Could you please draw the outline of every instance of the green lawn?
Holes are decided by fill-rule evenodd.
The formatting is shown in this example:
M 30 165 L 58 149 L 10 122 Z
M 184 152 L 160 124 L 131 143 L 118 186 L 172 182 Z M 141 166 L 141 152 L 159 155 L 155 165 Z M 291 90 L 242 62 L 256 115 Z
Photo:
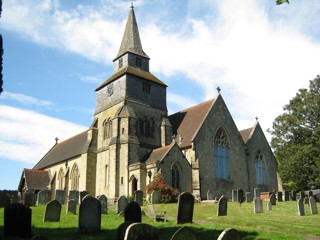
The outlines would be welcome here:
M 266 210 L 266 202 L 264 202 L 264 214 L 253 214 L 253 203 L 243 203 L 241 207 L 238 203 L 228 202 L 228 215 L 223 217 L 217 217 L 217 204 L 207 203 L 195 203 L 194 212 L 193 224 L 184 224 L 192 229 L 199 237 L 199 239 L 217 239 L 219 235 L 224 229 L 232 227 L 239 231 L 243 239 L 320 239 L 320 214 L 311 215 L 309 208 L 305 205 L 306 216 L 297 216 L 297 206 L 296 202 L 278 202 L 270 212 Z M 36 235 L 46 235 L 50 240 L 57 239 L 109 239 L 115 240 L 117 227 L 123 222 L 123 217 L 118 216 L 110 208 L 108 215 L 102 215 L 102 230 L 100 233 L 87 235 L 78 233 L 78 215 L 69 215 L 65 214 L 65 206 L 63 206 L 60 222 L 52 223 L 47 222 L 43 223 L 43 218 L 44 206 L 32 207 L 32 223 L 33 227 L 32 232 Z M 159 229 L 161 240 L 169 240 L 176 230 L 178 230 L 182 225 L 176 225 L 177 204 L 160 204 L 155 206 L 155 210 L 167 211 L 167 215 L 169 220 L 167 223 L 160 222 L 154 223 L 149 216 L 143 216 L 142 221 L 152 225 Z M 0 211 L 0 236 L 3 236 L 3 207 Z M 141 208 L 148 214 L 146 207 Z M 318 208 L 320 211 L 320 205 L 318 202 Z

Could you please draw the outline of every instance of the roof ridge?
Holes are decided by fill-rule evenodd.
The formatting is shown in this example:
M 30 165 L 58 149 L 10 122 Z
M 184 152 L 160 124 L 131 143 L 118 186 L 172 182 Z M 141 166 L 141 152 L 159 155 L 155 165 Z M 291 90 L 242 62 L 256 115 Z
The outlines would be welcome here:
M 190 107 L 182 110 L 179 112 L 184 112 L 188 110 L 188 111 L 193 108 L 195 108 L 208 103 L 211 102 L 213 102 L 217 99 L 213 98 L 211 99 L 210 99 L 206 101 Z

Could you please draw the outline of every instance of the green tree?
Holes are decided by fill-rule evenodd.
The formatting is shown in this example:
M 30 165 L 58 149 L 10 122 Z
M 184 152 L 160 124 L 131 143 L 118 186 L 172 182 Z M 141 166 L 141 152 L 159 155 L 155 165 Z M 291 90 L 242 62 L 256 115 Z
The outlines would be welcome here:
M 303 190 L 320 188 L 320 76 L 318 75 L 315 79 L 310 81 L 309 85 L 309 89 L 300 89 L 294 98 L 288 104 L 284 106 L 284 113 L 278 116 L 273 123 L 273 127 L 269 131 L 272 136 L 271 145 L 275 152 L 279 167 L 279 173 L 282 178 L 284 187 L 290 190 Z

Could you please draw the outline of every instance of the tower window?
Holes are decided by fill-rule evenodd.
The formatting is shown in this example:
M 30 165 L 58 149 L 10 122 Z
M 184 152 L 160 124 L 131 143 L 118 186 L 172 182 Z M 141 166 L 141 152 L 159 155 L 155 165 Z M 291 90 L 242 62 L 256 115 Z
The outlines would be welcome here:
M 120 58 L 119 61 L 119 68 L 122 68 L 123 66 L 123 58 Z
M 145 93 L 150 94 L 151 90 L 151 84 L 147 83 L 148 82 L 143 82 L 142 87 L 142 91 Z
M 136 57 L 136 65 L 137 67 L 141 67 L 142 65 L 142 59 L 138 57 Z

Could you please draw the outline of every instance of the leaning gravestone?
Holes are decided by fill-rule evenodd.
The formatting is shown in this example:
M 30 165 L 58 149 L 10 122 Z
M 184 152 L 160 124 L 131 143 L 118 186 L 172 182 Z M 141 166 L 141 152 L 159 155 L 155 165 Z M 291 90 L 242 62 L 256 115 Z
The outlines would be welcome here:
M 217 216 L 227 216 L 227 198 L 223 196 L 221 197 L 220 198 L 218 204 L 218 209 Z
M 304 203 L 302 198 L 298 198 L 297 204 L 298 210 L 298 215 L 300 216 L 304 216 L 305 214 L 304 207 Z
M 141 206 L 143 206 L 143 192 L 142 190 L 138 190 L 136 191 L 135 192 L 135 201 Z
M 124 196 L 122 196 L 118 198 L 117 203 L 116 213 L 118 214 L 124 211 L 124 210 L 128 204 L 128 201 L 126 197 Z
M 241 239 L 240 235 L 238 231 L 232 228 L 227 228 L 229 229 L 226 229 L 219 235 L 218 240 L 241 240 Z
M 98 199 L 100 201 L 101 207 L 101 214 L 107 214 L 108 204 L 107 205 L 108 201 L 108 198 L 103 194 L 99 196 Z
M 99 200 L 95 198 L 91 197 L 90 197 L 83 200 L 80 206 L 79 213 L 79 231 L 85 233 L 90 233 L 99 232 L 101 229 L 101 205 Z
M 237 202 L 238 200 L 237 189 L 233 189 L 232 192 L 232 202 Z
M 24 204 L 27 206 L 35 206 L 36 204 L 37 199 L 37 195 L 33 192 L 29 191 L 31 192 L 26 192 L 24 195 Z
M 262 200 L 259 198 L 255 198 L 254 201 L 254 213 L 262 213 L 263 211 L 263 207 Z
M 28 207 L 20 203 L 13 203 L 5 207 L 4 212 L 4 221 L 3 232 L 5 237 L 15 237 L 30 238 L 31 236 L 31 228 L 32 210 Z
M 277 193 L 277 198 L 278 202 L 282 202 L 283 200 L 282 192 L 280 191 L 278 192 Z
M 151 204 L 159 204 L 160 202 L 160 195 L 158 190 L 154 190 L 153 192 L 152 190 L 151 197 Z
M 260 198 L 260 189 L 258 188 L 254 188 L 254 198 Z
M 270 201 L 272 205 L 276 205 L 276 198 L 275 194 L 272 193 L 270 196 Z
M 252 202 L 253 201 L 253 197 L 251 192 L 246 192 L 246 202 Z
M 178 198 L 178 207 L 177 220 L 177 224 L 190 223 L 192 223 L 194 206 L 194 197 L 191 193 L 187 192 L 184 192 L 180 194 Z
M 289 191 L 285 191 L 284 196 L 284 201 L 289 201 Z
M 318 214 L 317 208 L 317 204 L 314 196 L 310 196 L 309 200 L 309 204 L 311 212 L 311 214 Z
M 79 201 L 79 191 L 75 190 L 71 190 L 70 192 L 69 190 L 69 200 L 75 200 L 78 205 Z
M 136 202 L 134 201 L 130 201 L 132 202 L 129 202 L 124 210 L 124 221 L 127 222 L 127 221 L 132 222 L 141 222 L 141 209 L 140 205 Z
M 63 190 L 61 190 L 57 189 L 56 192 L 55 196 L 55 200 L 57 200 L 61 205 L 64 204 L 65 195 L 65 191 Z
M 46 222 L 58 222 L 60 221 L 61 209 L 62 207 L 60 203 L 56 200 L 52 200 L 46 204 L 44 217 L 43 221 Z
M 43 191 L 39 191 L 37 195 L 37 205 L 44 205 L 51 201 L 51 190 L 41 190 Z
M 198 240 L 198 239 L 193 231 L 189 228 L 185 226 L 182 227 L 175 232 L 171 239 L 172 240 Z
M 132 223 L 134 224 L 130 224 L 128 228 L 126 229 L 125 238 L 123 239 L 128 240 L 159 240 L 159 234 L 158 230 L 154 227 L 150 225 L 143 223 Z
M 70 214 L 74 214 L 75 216 L 77 208 L 77 204 L 76 200 L 72 199 L 68 201 L 67 205 L 66 212 Z
M 214 200 L 214 196 L 212 191 L 209 189 L 207 192 L 207 200 Z

